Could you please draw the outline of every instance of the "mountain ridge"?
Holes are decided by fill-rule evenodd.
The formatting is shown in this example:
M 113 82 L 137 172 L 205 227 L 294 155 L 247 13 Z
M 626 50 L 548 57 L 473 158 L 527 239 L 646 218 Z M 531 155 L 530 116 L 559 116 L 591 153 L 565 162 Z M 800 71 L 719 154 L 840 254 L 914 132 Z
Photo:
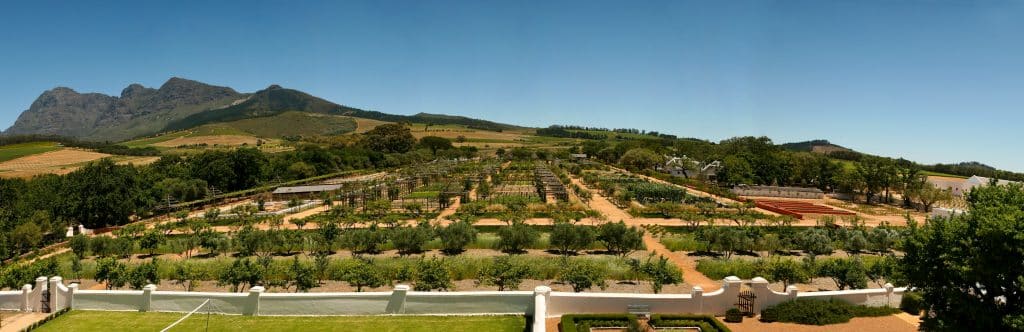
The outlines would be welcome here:
M 367 110 L 341 105 L 298 90 L 285 88 L 276 84 L 252 93 L 240 93 L 229 87 L 217 86 L 178 77 L 171 77 L 158 88 L 150 88 L 137 83 L 128 84 L 117 97 L 99 93 L 80 93 L 69 87 L 59 86 L 43 92 L 2 135 L 53 135 L 91 141 L 119 141 L 171 131 L 185 129 L 209 123 L 235 121 L 249 118 L 271 116 L 293 111 L 350 116 L 384 121 L 438 124 L 461 124 L 472 128 L 499 131 L 521 127 L 461 116 L 423 113 L 412 115 L 399 115 Z

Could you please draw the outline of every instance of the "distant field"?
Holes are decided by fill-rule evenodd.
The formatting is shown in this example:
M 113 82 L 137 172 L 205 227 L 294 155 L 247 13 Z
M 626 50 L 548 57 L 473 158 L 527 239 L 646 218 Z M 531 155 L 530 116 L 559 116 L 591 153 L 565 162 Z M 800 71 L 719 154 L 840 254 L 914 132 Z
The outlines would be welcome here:
M 2 146 L 0 146 L 0 162 L 11 160 L 22 157 L 61 149 L 57 142 L 30 142 L 28 143 L 24 143 Z
M 91 151 L 68 148 L 62 148 L 62 149 L 31 155 L 11 160 L 0 162 L 0 176 L 7 177 L 30 177 L 35 175 L 51 173 L 62 174 L 70 172 L 87 162 L 107 157 L 111 155 Z
M 409 331 L 413 332 L 424 331 L 464 332 L 475 331 L 520 332 L 526 329 L 525 317 L 519 316 L 339 316 L 317 317 L 294 317 L 210 315 L 207 330 L 207 315 L 195 314 L 169 331 L 354 331 Z M 34 331 L 49 332 L 79 331 L 84 332 L 125 331 L 158 331 L 182 317 L 181 313 L 155 313 L 92 311 L 72 311 L 49 322 Z

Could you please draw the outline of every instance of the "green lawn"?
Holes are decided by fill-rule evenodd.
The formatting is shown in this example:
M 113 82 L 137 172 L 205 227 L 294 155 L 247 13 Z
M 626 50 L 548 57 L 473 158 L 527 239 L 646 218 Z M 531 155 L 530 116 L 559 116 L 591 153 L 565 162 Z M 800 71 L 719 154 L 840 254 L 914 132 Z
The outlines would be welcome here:
M 54 142 L 28 142 L 30 143 L 11 144 L 13 145 L 0 146 L 0 162 L 14 159 L 30 155 L 42 153 L 56 150 L 61 148 Z
M 314 317 L 276 317 L 262 316 L 254 317 L 223 315 L 209 315 L 209 331 L 417 331 L 443 331 L 448 332 L 471 331 L 497 331 L 520 332 L 526 330 L 524 316 L 346 316 Z M 35 331 L 45 332 L 49 331 L 60 332 L 72 331 L 81 332 L 98 331 L 158 331 L 182 317 L 181 313 L 154 313 L 91 311 L 72 311 L 44 325 Z M 175 327 L 170 331 L 206 331 L 207 316 L 196 314 Z

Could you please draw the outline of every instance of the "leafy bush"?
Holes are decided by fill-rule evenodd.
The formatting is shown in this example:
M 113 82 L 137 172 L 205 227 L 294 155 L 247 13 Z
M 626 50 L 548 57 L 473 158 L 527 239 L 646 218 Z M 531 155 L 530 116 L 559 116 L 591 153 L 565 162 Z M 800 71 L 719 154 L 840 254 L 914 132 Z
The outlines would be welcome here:
M 437 234 L 441 241 L 442 245 L 442 251 L 447 254 L 455 254 L 461 252 L 470 243 L 474 242 L 477 238 L 477 230 L 468 222 L 454 222 L 447 226 L 437 228 Z
M 522 253 L 528 247 L 537 241 L 540 236 L 539 232 L 535 229 L 523 223 L 513 223 L 512 225 L 501 228 L 497 232 L 500 238 L 497 246 L 499 250 L 511 253 Z
M 843 323 L 847 322 L 854 317 L 872 317 L 889 315 L 899 311 L 895 309 L 886 307 L 876 307 L 856 306 L 840 300 L 820 300 L 799 299 L 791 301 L 787 301 L 767 308 L 762 312 L 762 317 L 766 316 L 781 322 L 789 322 L 808 325 L 823 325 Z
M 763 263 L 758 263 L 761 261 L 730 260 L 708 259 L 697 260 L 697 270 L 708 277 L 714 280 L 720 280 L 728 276 L 736 276 L 742 279 L 750 279 L 758 276 L 763 275 Z
M 731 308 L 726 311 L 725 320 L 727 322 L 733 323 L 737 323 L 742 322 L 743 318 L 743 314 L 739 309 L 735 308 Z
M 615 253 L 624 256 L 635 250 L 644 249 L 643 240 L 644 230 L 635 226 L 627 227 L 623 221 L 616 223 L 606 223 L 598 226 L 598 231 L 597 240 L 603 243 L 609 252 Z
M 899 308 L 903 311 L 913 315 L 919 315 L 924 308 L 923 297 L 921 293 L 915 292 L 905 292 L 902 297 Z

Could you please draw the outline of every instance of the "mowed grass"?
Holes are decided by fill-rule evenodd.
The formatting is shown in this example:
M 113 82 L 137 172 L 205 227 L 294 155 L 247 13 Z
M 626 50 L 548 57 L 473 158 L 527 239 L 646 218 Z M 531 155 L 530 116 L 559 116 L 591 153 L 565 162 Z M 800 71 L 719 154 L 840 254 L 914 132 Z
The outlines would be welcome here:
M 61 148 L 54 142 L 28 142 L 30 143 L 11 144 L 13 145 L 0 146 L 0 162 L 16 159 L 22 157 L 56 150 Z
M 254 317 L 231 315 L 209 315 L 209 331 L 395 331 L 443 331 L 447 332 L 476 331 L 494 331 L 521 332 L 527 329 L 524 316 L 348 316 L 304 317 L 258 316 Z M 181 313 L 151 313 L 99 311 L 71 311 L 44 325 L 35 331 L 46 332 L 59 332 L 74 331 L 78 332 L 129 331 L 159 331 L 185 315 Z M 195 314 L 169 331 L 207 331 L 207 315 Z

